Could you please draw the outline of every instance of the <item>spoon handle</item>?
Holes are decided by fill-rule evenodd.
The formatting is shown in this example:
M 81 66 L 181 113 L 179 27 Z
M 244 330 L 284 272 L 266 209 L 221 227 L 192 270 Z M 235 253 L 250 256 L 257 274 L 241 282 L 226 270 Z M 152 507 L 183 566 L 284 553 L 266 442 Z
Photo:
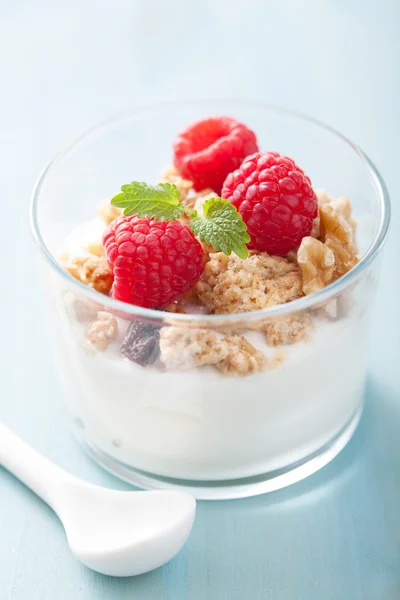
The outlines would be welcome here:
M 43 500 L 54 509 L 55 495 L 61 484 L 74 478 L 36 451 L 23 441 L 3 424 L 0 421 L 0 465 L 12 473 Z

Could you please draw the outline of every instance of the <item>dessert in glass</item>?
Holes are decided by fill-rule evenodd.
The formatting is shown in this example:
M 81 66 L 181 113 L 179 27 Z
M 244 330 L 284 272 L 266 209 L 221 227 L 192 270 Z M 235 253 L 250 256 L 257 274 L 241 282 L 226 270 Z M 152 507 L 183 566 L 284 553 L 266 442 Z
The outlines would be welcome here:
M 364 153 L 335 131 L 311 119 L 290 112 L 253 103 L 229 101 L 169 103 L 140 110 L 100 126 L 81 137 L 47 167 L 35 187 L 32 204 L 32 224 L 35 238 L 44 257 L 44 279 L 54 325 L 56 356 L 73 426 L 88 453 L 107 470 L 141 488 L 183 488 L 199 498 L 210 499 L 243 497 L 275 490 L 300 480 L 324 466 L 345 446 L 357 426 L 363 407 L 369 313 L 378 274 L 379 256 L 387 233 L 390 209 L 388 195 L 381 177 Z

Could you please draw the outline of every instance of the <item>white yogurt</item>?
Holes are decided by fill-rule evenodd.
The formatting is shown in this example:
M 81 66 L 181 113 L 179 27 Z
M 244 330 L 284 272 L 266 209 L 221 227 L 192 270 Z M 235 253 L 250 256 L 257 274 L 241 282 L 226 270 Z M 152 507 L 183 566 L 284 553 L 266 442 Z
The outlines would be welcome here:
M 310 344 L 303 342 L 281 348 L 286 359 L 275 369 L 243 377 L 227 377 L 211 366 L 185 371 L 163 372 L 151 367 L 141 367 L 122 357 L 117 343 L 94 355 L 88 355 L 82 347 L 85 325 L 69 317 L 63 301 L 57 300 L 57 309 L 61 332 L 58 339 L 61 368 L 73 416 L 81 420 L 92 443 L 104 452 L 130 466 L 159 475 L 194 480 L 218 480 L 240 478 L 264 473 L 288 466 L 318 450 L 327 443 L 351 420 L 362 400 L 365 364 L 365 343 L 362 324 L 355 316 L 333 322 L 323 319 L 315 320 L 315 330 Z M 94 235 L 101 225 L 97 222 L 78 229 L 68 240 L 68 250 L 75 252 L 77 245 L 87 241 L 89 229 Z M 273 357 L 277 350 L 268 347 L 262 333 L 250 332 L 245 337 L 269 357 Z

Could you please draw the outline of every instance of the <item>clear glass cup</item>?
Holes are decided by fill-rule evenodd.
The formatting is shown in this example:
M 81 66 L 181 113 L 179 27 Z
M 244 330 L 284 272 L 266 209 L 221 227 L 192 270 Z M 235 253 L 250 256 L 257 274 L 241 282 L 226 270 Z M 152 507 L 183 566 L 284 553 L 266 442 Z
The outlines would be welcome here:
M 55 158 L 39 178 L 32 196 L 32 224 L 34 235 L 44 260 L 46 291 L 54 323 L 55 347 L 72 423 L 87 452 L 107 470 L 141 488 L 184 488 L 199 498 L 229 498 L 249 496 L 278 489 L 306 477 L 330 461 L 348 442 L 359 420 L 363 405 L 367 324 L 378 273 L 378 258 L 388 230 L 390 207 L 385 185 L 375 168 L 362 151 L 332 129 L 304 116 L 254 103 L 234 101 L 203 101 L 164 104 L 142 109 L 92 129 Z M 337 281 L 317 293 L 270 309 L 241 314 L 225 315 L 174 314 L 127 305 L 99 293 L 75 279 L 61 267 L 57 260 L 64 238 L 81 223 L 93 218 L 98 202 L 117 193 L 121 184 L 134 180 L 157 182 L 162 168 L 171 163 L 171 144 L 177 132 L 193 121 L 216 113 L 235 117 L 256 131 L 261 150 L 277 150 L 294 158 L 310 177 L 314 188 L 324 188 L 330 196 L 346 195 L 352 201 L 361 259 L 357 266 Z M 308 317 L 314 322 L 311 340 L 279 348 L 264 348 L 270 369 L 245 376 L 228 376 L 211 366 L 183 370 L 161 369 L 157 365 L 142 367 L 121 356 L 120 343 L 129 324 L 135 321 L 185 333 L 201 328 L 217 338 L 233 332 L 253 336 L 267 324 L 278 325 L 293 317 Z M 89 323 L 99 309 L 112 314 L 118 319 L 118 339 L 104 352 L 87 353 L 83 339 Z M 190 363 L 192 350 L 182 348 Z

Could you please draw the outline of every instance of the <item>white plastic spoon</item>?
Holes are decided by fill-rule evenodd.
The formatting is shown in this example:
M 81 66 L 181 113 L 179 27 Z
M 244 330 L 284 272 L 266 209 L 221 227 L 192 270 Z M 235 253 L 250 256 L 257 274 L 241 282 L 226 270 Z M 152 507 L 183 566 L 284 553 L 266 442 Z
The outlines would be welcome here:
M 71 551 L 87 567 L 104 574 L 114 576 L 131 576 L 147 572 L 164 564 L 177 554 L 187 540 L 194 521 L 196 504 L 193 497 L 185 493 L 170 491 L 116 491 L 93 485 L 72 476 L 38 453 L 0 423 L 0 464 L 12 473 L 30 488 L 54 510 L 63 524 Z

